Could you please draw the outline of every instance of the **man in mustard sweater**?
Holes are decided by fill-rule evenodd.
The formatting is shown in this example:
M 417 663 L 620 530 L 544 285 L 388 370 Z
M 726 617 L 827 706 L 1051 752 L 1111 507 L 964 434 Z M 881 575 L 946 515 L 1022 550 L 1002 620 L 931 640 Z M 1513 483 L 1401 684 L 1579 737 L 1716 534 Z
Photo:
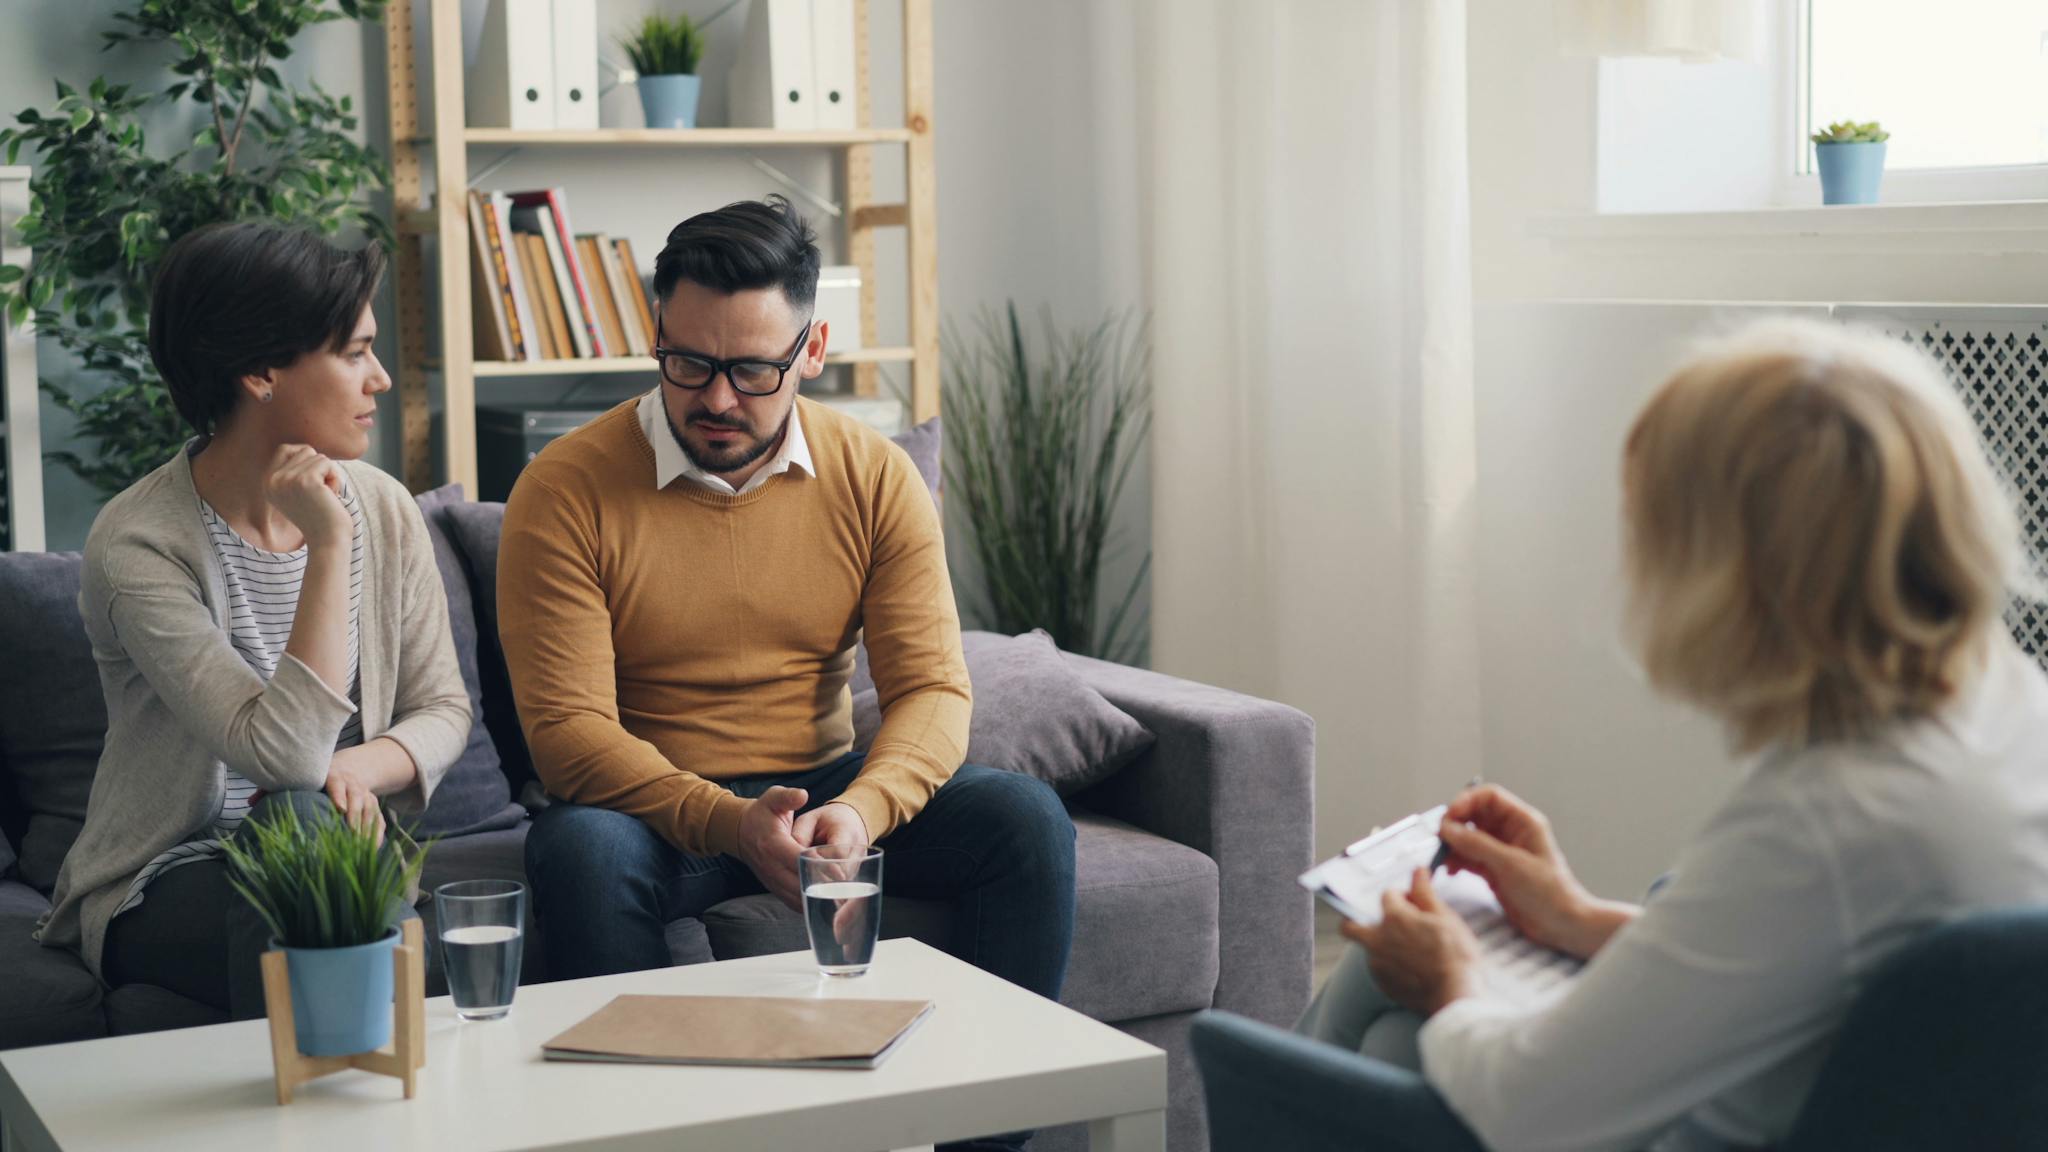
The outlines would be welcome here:
M 910 457 L 885 438 L 828 408 L 797 397 L 797 384 L 822 372 L 829 328 L 811 316 L 821 257 L 808 227 L 781 201 L 738 203 L 679 224 L 657 259 L 659 385 L 550 445 L 520 476 L 505 516 L 499 566 L 500 634 L 537 775 L 557 802 L 537 816 L 525 853 L 552 976 L 577 977 L 670 965 L 663 925 L 762 890 L 798 908 L 798 851 L 815 843 L 881 844 L 887 893 L 951 900 L 951 952 L 1050 999 L 1059 995 L 1073 929 L 1074 830 L 1059 800 L 1040 781 L 962 763 L 972 702 L 935 504 Z M 864 637 L 882 710 L 881 729 L 866 754 L 853 752 L 849 676 Z

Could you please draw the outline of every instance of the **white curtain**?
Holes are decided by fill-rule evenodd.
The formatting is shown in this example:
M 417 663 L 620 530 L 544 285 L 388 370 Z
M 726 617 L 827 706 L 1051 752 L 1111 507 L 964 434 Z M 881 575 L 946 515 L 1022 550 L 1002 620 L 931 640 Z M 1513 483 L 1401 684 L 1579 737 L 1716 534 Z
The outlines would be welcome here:
M 1442 799 L 1480 765 L 1474 554 L 1475 482 L 1465 80 L 1465 0 L 1154 0 L 1140 9 L 1139 126 L 1144 242 L 1155 319 L 1157 395 L 1153 452 L 1153 660 L 1159 669 L 1277 699 L 1307 710 L 1318 723 L 1318 841 L 1330 848 L 1385 817 Z
M 1569 54 L 1596 56 L 1664 56 L 1698 63 L 1724 59 L 1756 62 L 1762 55 L 1766 0 L 1560 0 L 1558 13 L 1561 44 Z

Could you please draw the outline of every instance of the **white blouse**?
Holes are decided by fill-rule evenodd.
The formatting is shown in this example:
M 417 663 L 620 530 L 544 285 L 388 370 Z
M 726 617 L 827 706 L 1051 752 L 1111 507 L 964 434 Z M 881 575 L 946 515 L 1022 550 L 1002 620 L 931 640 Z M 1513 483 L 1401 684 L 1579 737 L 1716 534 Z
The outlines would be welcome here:
M 1479 998 L 1456 1002 L 1428 1021 L 1419 1035 L 1425 1076 L 1494 1152 L 1767 1146 L 1787 1136 L 1852 1001 L 1875 966 L 1930 927 L 1968 911 L 2048 900 L 2048 677 L 2003 636 L 1979 677 L 1940 717 L 1900 728 L 1884 740 L 1763 755 L 1676 863 L 1674 876 L 1634 922 L 1615 935 L 1560 998 L 1525 1008 Z

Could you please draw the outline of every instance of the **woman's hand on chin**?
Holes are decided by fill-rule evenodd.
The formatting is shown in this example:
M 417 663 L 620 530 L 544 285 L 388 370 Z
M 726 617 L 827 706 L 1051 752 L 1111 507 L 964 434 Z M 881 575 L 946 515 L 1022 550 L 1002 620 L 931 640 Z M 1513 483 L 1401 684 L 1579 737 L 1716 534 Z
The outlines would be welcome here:
M 278 447 L 265 480 L 265 497 L 301 531 L 310 547 L 332 547 L 346 544 L 352 539 L 353 525 L 343 500 L 344 474 L 340 465 L 305 444 L 289 444 Z
M 1427 1019 L 1445 1006 L 1477 992 L 1475 968 L 1479 955 L 1479 943 L 1468 925 L 1436 896 L 1427 869 L 1416 869 L 1408 891 L 1390 890 L 1383 894 L 1381 923 L 1370 926 L 1348 921 L 1339 928 L 1343 935 L 1366 948 L 1373 980 L 1391 1000 Z

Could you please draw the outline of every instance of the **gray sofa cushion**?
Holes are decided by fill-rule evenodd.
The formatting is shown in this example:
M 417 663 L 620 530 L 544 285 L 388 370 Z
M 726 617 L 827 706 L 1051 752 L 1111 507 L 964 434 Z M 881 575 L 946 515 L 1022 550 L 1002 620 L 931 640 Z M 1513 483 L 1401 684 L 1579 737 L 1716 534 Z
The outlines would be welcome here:
M 18 881 L 0 881 L 0 973 L 6 973 L 0 991 L 0 1049 L 95 1038 L 106 1034 L 99 983 L 70 951 L 43 947 L 30 937 L 38 918 L 50 909 L 48 901 L 39 893 Z
M 448 768 L 425 812 L 418 818 L 417 836 L 445 836 L 512 827 L 523 817 L 523 810 L 511 801 L 510 791 L 489 726 L 473 719 L 467 745 L 458 760 Z M 454 646 L 474 717 L 481 717 L 483 697 L 479 667 L 479 627 L 467 567 L 449 528 L 449 510 L 464 503 L 462 486 L 454 483 L 418 496 L 447 599 Z
M 974 700 L 966 757 L 969 762 L 1022 773 L 1044 781 L 1065 796 L 1109 778 L 1154 743 L 1153 734 L 1083 681 L 1043 630 L 1036 630 L 1014 638 L 970 631 L 962 639 Z M 877 692 L 871 688 L 853 697 L 855 748 L 864 749 L 872 743 L 882 721 Z
M 15 797 L 25 810 L 18 868 L 20 877 L 45 894 L 52 888 L 63 859 L 81 827 L 102 746 L 107 717 L 96 667 L 77 607 L 83 561 L 79 553 L 0 553 L 0 654 L 0 753 L 13 780 Z
M 106 990 L 102 1006 L 106 1019 L 107 1032 L 112 1035 L 124 1035 L 210 1025 L 227 1022 L 227 1013 L 157 986 L 145 984 L 129 984 Z
M 1217 985 L 1218 873 L 1215 863 L 1197 851 L 1109 818 L 1076 810 L 1076 941 L 1060 1001 L 1096 1019 L 1111 1021 L 1210 1007 Z M 757 895 L 721 903 L 703 917 L 714 954 L 722 959 L 807 949 L 808 943 L 802 918 L 771 896 Z M 885 899 L 881 934 L 886 938 L 910 936 L 944 948 L 951 924 L 943 902 L 889 894 Z

